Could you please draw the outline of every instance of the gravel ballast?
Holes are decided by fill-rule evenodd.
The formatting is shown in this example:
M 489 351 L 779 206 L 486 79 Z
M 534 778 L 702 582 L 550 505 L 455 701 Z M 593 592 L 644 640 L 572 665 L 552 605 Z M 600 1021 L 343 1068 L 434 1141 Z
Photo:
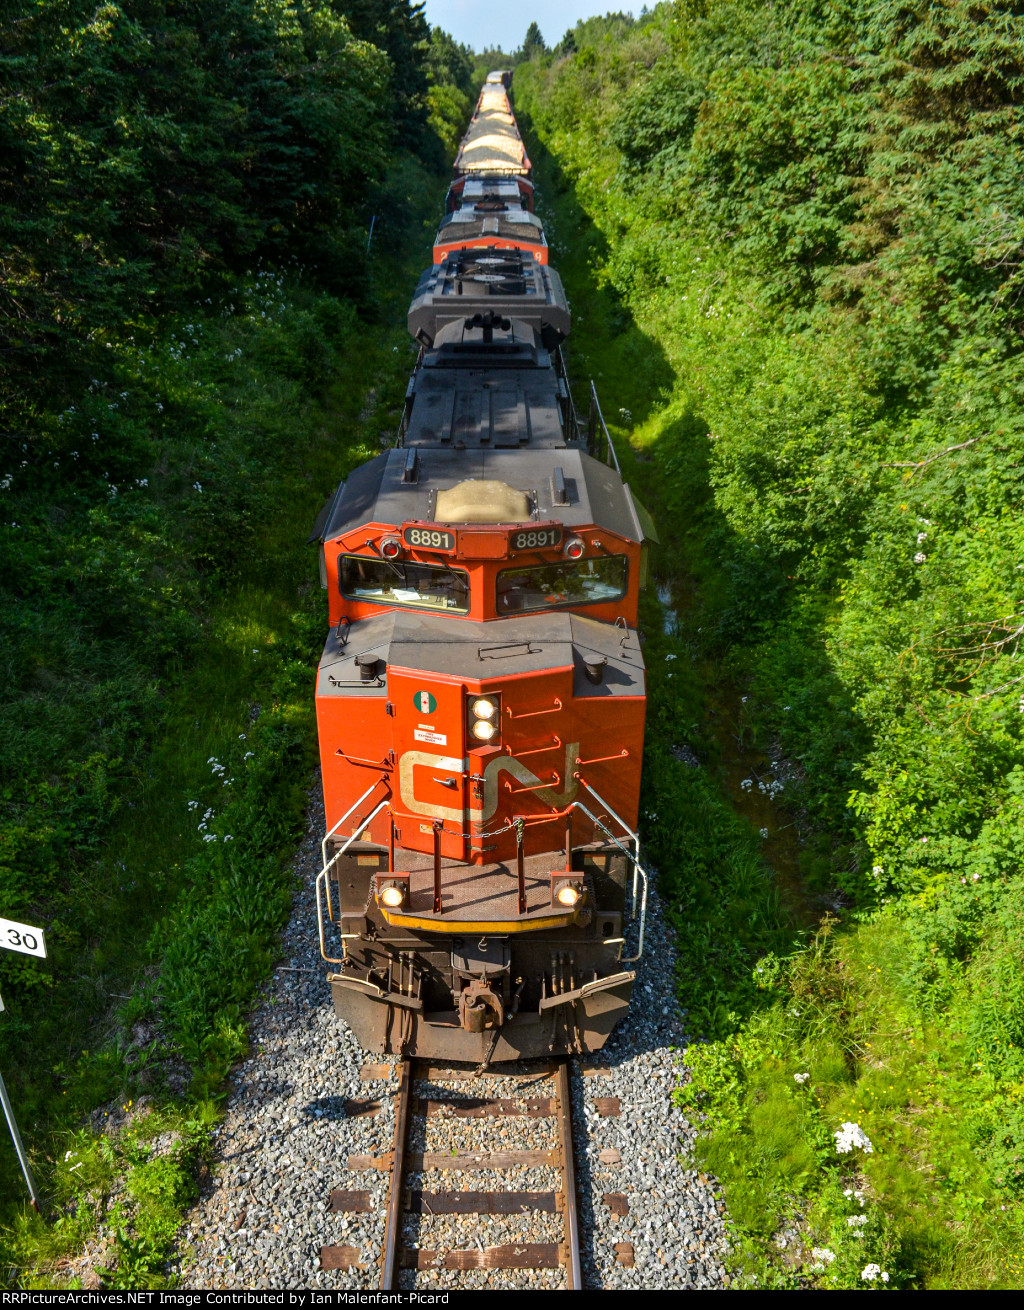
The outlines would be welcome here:
M 313 886 L 319 868 L 323 813 L 317 787 L 308 832 L 295 863 L 302 885 L 283 939 L 283 957 L 250 1023 L 251 1051 L 232 1077 L 209 1183 L 187 1219 L 182 1235 L 182 1285 L 195 1289 L 353 1289 L 378 1287 L 388 1179 L 383 1171 L 349 1171 L 348 1155 L 378 1155 L 391 1151 L 396 1078 L 364 1081 L 360 1071 L 383 1057 L 361 1051 L 351 1031 L 335 1015 L 319 952 Z M 724 1216 L 712 1182 L 686 1164 L 695 1133 L 670 1098 L 682 1074 L 683 1025 L 672 994 L 673 953 L 654 888 L 648 905 L 646 955 L 639 966 L 631 1012 L 597 1055 L 571 1065 L 583 1274 L 587 1288 L 717 1288 L 728 1284 Z M 520 1215 L 407 1216 L 402 1234 L 411 1246 L 440 1251 L 523 1242 L 558 1242 L 564 1237 L 560 1214 L 532 1213 Z M 444 1113 L 414 1121 L 411 1145 L 433 1151 L 548 1148 L 556 1143 L 556 1121 L 542 1118 L 461 1118 Z M 566 1272 L 559 1270 L 402 1270 L 402 1288 L 564 1288 Z M 436 1190 L 552 1191 L 560 1185 L 554 1168 L 507 1171 L 437 1171 L 407 1177 L 407 1186 Z M 497 1074 L 471 1083 L 439 1080 L 416 1085 L 416 1094 L 440 1100 L 471 1096 L 555 1096 L 553 1080 L 527 1084 Z M 327 1200 L 333 1188 L 369 1190 L 370 1212 L 331 1214 Z M 358 1247 L 361 1268 L 321 1271 L 321 1246 Z M 379 1114 L 346 1116 L 349 1099 L 379 1099 Z M 601 1118 L 594 1101 L 620 1097 L 621 1115 Z M 629 1213 L 618 1216 L 603 1199 L 607 1193 L 625 1193 Z M 633 1268 L 617 1260 L 616 1245 L 633 1247 Z

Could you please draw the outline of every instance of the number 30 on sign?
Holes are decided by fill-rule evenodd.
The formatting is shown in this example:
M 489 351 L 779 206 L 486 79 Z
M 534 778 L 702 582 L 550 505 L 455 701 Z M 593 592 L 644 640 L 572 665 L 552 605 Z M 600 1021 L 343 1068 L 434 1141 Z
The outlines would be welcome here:
M 43 931 L 36 927 L 0 918 L 0 947 L 46 959 L 46 951 Z

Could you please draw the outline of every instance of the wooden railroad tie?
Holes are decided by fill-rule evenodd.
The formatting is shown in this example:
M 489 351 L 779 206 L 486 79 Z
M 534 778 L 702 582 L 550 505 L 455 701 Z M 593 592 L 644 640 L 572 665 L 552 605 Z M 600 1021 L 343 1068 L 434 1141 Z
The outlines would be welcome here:
M 333 1213 L 368 1213 L 372 1210 L 369 1190 L 353 1190 L 333 1189 L 330 1193 L 328 1210 Z
M 554 1192 L 483 1192 L 479 1191 L 433 1192 L 412 1191 L 405 1194 L 403 1209 L 406 1214 L 516 1214 L 532 1211 L 554 1213 L 562 1210 L 563 1194 Z
M 361 1251 L 358 1247 L 335 1245 L 321 1246 L 320 1261 L 321 1270 L 344 1270 L 356 1268 L 361 1269 L 366 1267 L 360 1260 Z
M 404 1249 L 399 1256 L 399 1263 L 403 1268 L 462 1270 L 510 1268 L 523 1269 L 554 1269 L 564 1263 L 564 1247 L 562 1243 L 517 1243 L 487 1247 L 483 1249 L 461 1249 L 439 1252 L 420 1249 Z
M 442 1066 L 417 1064 L 415 1075 L 417 1081 L 436 1081 L 440 1082 L 463 1081 L 477 1081 L 476 1069 L 453 1069 Z M 557 1065 L 551 1062 L 546 1062 L 529 1071 L 515 1071 L 505 1072 L 498 1066 L 492 1066 L 489 1072 L 490 1076 L 518 1081 L 541 1081 L 550 1079 L 557 1069 Z
M 495 1117 L 522 1117 L 543 1118 L 550 1117 L 555 1113 L 556 1105 L 552 1098 L 542 1098 L 517 1101 L 510 1098 L 471 1098 L 460 1101 L 417 1099 L 413 1106 L 414 1111 L 431 1117 L 448 1114 L 462 1118 Z
M 543 1166 L 557 1167 L 559 1163 L 559 1152 L 553 1148 L 546 1150 L 520 1150 L 485 1152 L 408 1152 L 406 1168 L 413 1171 L 432 1170 L 472 1170 L 525 1168 Z M 349 1155 L 347 1163 L 351 1171 L 391 1171 L 394 1156 L 390 1152 L 379 1156 L 365 1155 Z M 616 1162 L 619 1152 L 614 1152 Z

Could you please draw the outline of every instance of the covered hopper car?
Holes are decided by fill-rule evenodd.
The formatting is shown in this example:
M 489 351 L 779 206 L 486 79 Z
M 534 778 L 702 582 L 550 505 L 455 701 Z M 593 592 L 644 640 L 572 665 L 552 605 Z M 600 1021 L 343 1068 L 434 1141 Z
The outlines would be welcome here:
M 627 1009 L 642 941 L 647 882 L 636 837 L 645 713 L 645 673 L 636 615 L 654 528 L 618 470 L 593 393 L 590 424 L 577 417 L 560 351 L 572 324 L 564 290 L 543 246 L 480 227 L 468 248 L 452 246 L 422 275 L 409 310 L 409 330 L 421 347 L 394 447 L 354 470 L 326 504 L 313 530 L 328 598 L 330 629 L 318 670 L 316 703 L 327 828 L 317 892 L 320 941 L 336 1008 L 366 1049 L 479 1063 L 598 1049 Z M 504 101 L 499 110 L 519 142 L 502 75 L 491 75 L 458 158 L 462 176 L 491 187 L 497 176 L 468 149 L 487 96 Z M 637 954 L 623 953 L 629 918 L 639 918 Z M 503 213 L 532 217 L 508 192 Z

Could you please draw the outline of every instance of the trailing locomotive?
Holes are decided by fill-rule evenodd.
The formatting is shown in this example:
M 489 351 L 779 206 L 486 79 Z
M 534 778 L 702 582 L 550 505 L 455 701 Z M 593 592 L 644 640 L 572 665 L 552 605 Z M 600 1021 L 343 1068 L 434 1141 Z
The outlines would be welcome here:
M 530 166 L 508 103 L 508 74 L 491 74 L 458 154 L 453 217 L 470 210 L 467 242 L 438 242 L 409 309 L 409 331 L 421 345 L 395 446 L 354 471 L 325 506 L 310 538 L 318 543 L 331 627 L 318 671 L 316 698 L 327 829 L 316 895 L 321 945 L 336 1008 L 367 1049 L 477 1062 L 597 1050 L 628 1007 L 643 930 L 646 883 L 636 834 L 645 707 L 644 663 L 635 622 L 653 527 L 620 475 L 592 388 L 590 423 L 578 421 L 559 348 L 570 331 L 570 311 L 558 273 L 548 264 L 542 226 L 525 205 Z M 640 916 L 638 954 L 624 959 L 625 919 Z M 529 218 L 529 241 L 500 230 Z

